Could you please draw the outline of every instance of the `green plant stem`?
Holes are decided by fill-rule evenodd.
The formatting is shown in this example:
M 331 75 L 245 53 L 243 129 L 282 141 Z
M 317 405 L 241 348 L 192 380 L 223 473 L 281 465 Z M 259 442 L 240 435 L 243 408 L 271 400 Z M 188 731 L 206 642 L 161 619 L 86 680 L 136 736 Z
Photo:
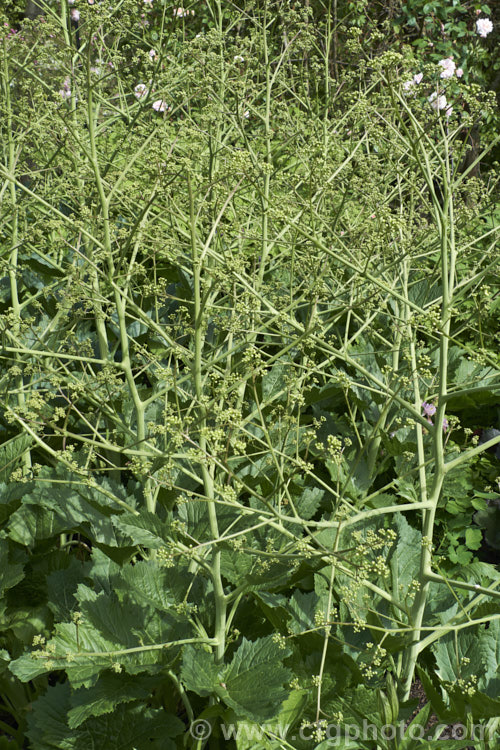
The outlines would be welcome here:
M 433 505 L 423 513 L 422 534 L 422 547 L 419 572 L 420 588 L 416 595 L 412 611 L 412 620 L 415 629 L 413 642 L 408 651 L 402 683 L 402 700 L 407 700 L 409 696 L 415 668 L 421 649 L 421 629 L 429 592 L 430 581 L 429 574 L 432 574 L 432 552 L 435 518 L 445 476 L 445 469 L 443 435 L 443 427 L 445 416 L 448 381 L 448 355 L 454 285 L 456 254 L 454 227 L 453 198 L 451 190 L 450 155 L 448 151 L 448 140 L 444 138 L 446 154 L 443 177 L 444 204 L 442 210 L 437 197 L 433 196 L 436 224 L 440 237 L 442 300 L 439 336 L 439 373 L 437 407 L 432 435 L 434 466 L 434 474 L 429 494 L 429 499 Z M 430 178 L 426 162 L 425 172 L 428 182 L 432 182 Z
M 21 340 L 21 310 L 18 287 L 18 250 L 19 244 L 17 199 L 15 182 L 10 181 L 9 186 L 13 215 L 10 241 L 11 247 L 9 258 L 9 279 L 12 310 L 13 314 L 12 333 L 14 340 Z M 7 111 L 7 120 L 6 124 L 8 143 L 8 170 L 14 176 L 16 163 L 13 116 L 10 86 L 10 76 L 6 40 L 3 39 L 3 90 L 5 98 L 5 107 Z M 26 403 L 24 380 L 21 370 L 14 378 L 14 385 L 18 407 L 22 412 Z M 23 454 L 21 459 L 24 473 L 27 474 L 31 468 L 31 452 L 28 448 Z M 19 362 L 17 356 L 14 361 Z
M 196 397 L 198 406 L 199 444 L 200 449 L 204 455 L 208 456 L 206 433 L 207 426 L 206 409 L 204 401 L 202 369 L 204 334 L 204 319 L 202 305 L 201 274 L 202 267 L 198 252 L 198 244 L 196 234 L 196 224 L 194 202 L 190 173 L 187 177 L 189 197 L 191 245 L 192 255 L 193 273 L 194 313 L 193 317 L 194 327 L 194 343 L 193 376 Z M 215 598 L 215 621 L 216 659 L 218 663 L 224 660 L 225 648 L 227 609 L 227 601 L 224 591 L 221 572 L 221 552 L 216 547 L 213 552 L 210 566 Z M 208 502 L 209 523 L 213 540 L 217 542 L 219 538 L 219 533 L 214 488 L 214 479 L 206 458 L 201 463 L 202 480 L 205 496 Z

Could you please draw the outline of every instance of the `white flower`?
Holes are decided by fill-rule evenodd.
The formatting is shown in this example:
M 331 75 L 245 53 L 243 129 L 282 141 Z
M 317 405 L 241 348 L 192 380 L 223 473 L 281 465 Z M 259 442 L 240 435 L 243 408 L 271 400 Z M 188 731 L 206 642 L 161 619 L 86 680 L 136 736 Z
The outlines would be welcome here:
M 461 78 L 462 77 L 464 72 L 462 68 L 457 68 L 455 73 L 457 78 Z
M 439 76 L 443 79 L 447 79 L 452 78 L 455 71 L 456 66 L 452 58 L 451 57 L 444 59 L 440 60 L 438 64 L 444 69 Z
M 167 104 L 164 100 L 160 99 L 155 101 L 152 105 L 153 109 L 158 112 L 163 112 L 170 111 L 171 107 L 167 105 Z
M 250 115 L 250 114 L 249 110 L 247 110 L 243 112 L 243 116 L 245 119 L 249 119 Z
M 145 98 L 148 95 L 149 91 L 146 85 L 142 83 L 140 83 L 135 86 L 134 90 L 134 94 L 137 99 Z
M 419 84 L 420 84 L 423 78 L 423 73 L 417 73 L 419 74 L 415 74 L 413 78 L 413 82 L 418 85 Z
M 235 63 L 236 62 L 244 62 L 244 57 L 240 55 L 235 55 L 233 59 Z
M 71 96 L 71 90 L 69 89 L 64 88 L 60 90 L 59 91 L 59 95 L 64 99 L 69 99 Z
M 493 31 L 493 26 L 492 21 L 488 18 L 481 18 L 476 21 L 476 29 L 479 35 L 484 38 Z
M 157 53 L 155 49 L 151 49 L 148 53 L 149 56 L 152 61 L 153 59 L 153 61 L 157 59 Z
M 71 19 L 76 22 L 78 22 L 80 19 L 80 12 L 76 9 L 72 9 L 70 12 Z
M 428 100 L 433 108 L 437 111 L 447 108 L 447 101 L 445 95 L 440 95 L 439 96 L 437 92 L 433 92 Z
M 153 0 L 143 0 L 144 4 L 152 6 L 153 2 Z

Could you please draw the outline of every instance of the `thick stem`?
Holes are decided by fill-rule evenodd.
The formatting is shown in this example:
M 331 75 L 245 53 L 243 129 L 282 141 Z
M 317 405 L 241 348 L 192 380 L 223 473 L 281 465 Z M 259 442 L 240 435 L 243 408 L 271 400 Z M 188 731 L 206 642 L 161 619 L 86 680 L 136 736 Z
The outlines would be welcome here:
M 208 450 L 206 434 L 207 424 L 206 407 L 204 403 L 203 380 L 202 374 L 204 335 L 204 315 L 203 311 L 201 281 L 202 264 L 199 257 L 196 233 L 196 224 L 193 193 L 190 174 L 187 175 L 190 211 L 190 232 L 193 268 L 194 320 L 194 347 L 195 351 L 192 368 L 196 398 L 198 406 L 199 444 L 200 450 L 203 455 L 201 470 L 204 492 L 208 505 L 209 524 L 214 544 L 216 545 L 220 537 L 216 510 L 213 471 L 215 467 L 209 464 Z M 222 663 L 225 653 L 226 622 L 227 616 L 227 600 L 223 586 L 221 572 L 221 552 L 215 547 L 213 552 L 210 566 L 215 598 L 215 618 L 216 660 Z
M 423 512 L 422 536 L 422 548 L 418 578 L 421 586 L 416 596 L 412 611 L 414 634 L 413 642 L 408 652 L 402 688 L 402 699 L 407 700 L 409 696 L 417 659 L 422 650 L 422 625 L 432 577 L 432 552 L 435 518 L 445 476 L 443 429 L 445 416 L 448 379 L 448 355 L 454 285 L 454 275 L 456 256 L 454 229 L 453 198 L 451 191 L 450 155 L 448 151 L 448 139 L 444 138 L 446 152 L 443 179 L 444 204 L 442 210 L 436 199 L 434 206 L 436 215 L 436 223 L 440 231 L 442 300 L 439 337 L 439 376 L 437 405 L 432 433 L 434 468 L 434 474 L 429 495 L 431 506 Z M 422 428 L 417 426 L 417 433 Z
M 12 310 L 13 314 L 12 333 L 14 340 L 20 341 L 21 337 L 21 307 L 19 299 L 18 280 L 18 251 L 19 243 L 18 220 L 18 209 L 15 182 L 9 181 L 10 198 L 12 207 L 12 216 L 11 237 L 9 261 L 9 278 Z M 7 121 L 6 125 L 8 142 L 8 170 L 14 176 L 16 162 L 12 105 L 10 90 L 8 56 L 5 38 L 3 44 L 3 90 L 5 98 L 5 105 L 7 112 Z M 24 378 L 20 367 L 18 367 L 20 373 L 14 376 L 14 386 L 18 407 L 22 411 L 26 403 L 24 387 Z M 26 450 L 22 457 L 22 463 L 24 474 L 31 470 L 31 450 Z M 16 354 L 13 358 L 17 363 L 20 359 Z

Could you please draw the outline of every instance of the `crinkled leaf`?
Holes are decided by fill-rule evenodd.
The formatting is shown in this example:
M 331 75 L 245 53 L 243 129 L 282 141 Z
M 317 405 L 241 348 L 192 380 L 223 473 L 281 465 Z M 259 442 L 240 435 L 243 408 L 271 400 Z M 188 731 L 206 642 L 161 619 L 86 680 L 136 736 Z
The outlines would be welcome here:
M 67 682 L 50 687 L 46 693 L 33 702 L 32 709 L 28 715 L 28 729 L 26 733 L 29 739 L 32 750 L 74 750 L 77 734 L 69 729 L 66 722 L 67 713 L 70 707 L 70 686 Z
M 58 621 L 70 620 L 72 614 L 77 607 L 77 601 L 75 596 L 78 585 L 84 581 L 87 576 L 88 565 L 85 566 L 74 557 L 72 556 L 68 558 L 68 566 L 59 570 L 54 571 L 47 576 L 48 605 Z
M 480 677 L 476 687 L 488 694 L 492 688 L 497 691 L 499 686 L 498 673 L 500 658 L 500 627 L 497 620 L 492 620 L 488 628 L 484 625 L 463 629 L 455 633 L 447 633 L 434 644 L 432 648 L 436 659 L 437 667 L 437 673 L 441 681 L 445 681 L 455 684 L 459 679 L 468 680 L 476 676 Z M 497 697 L 497 693 L 493 692 L 491 697 Z
M 0 445 L 0 482 L 7 482 L 13 470 L 15 469 L 24 453 L 29 449 L 33 440 L 27 433 L 21 433 Z
M 293 615 L 287 626 L 292 633 L 297 634 L 316 629 L 315 614 L 319 599 L 318 595 L 314 592 L 307 592 L 295 591 L 290 600 L 288 610 Z
M 29 737 L 31 750 L 87 750 L 91 748 L 101 748 L 107 750 L 145 750 L 153 747 L 154 740 L 161 740 L 165 747 L 170 747 L 167 738 L 175 737 L 185 730 L 184 724 L 176 717 L 162 710 L 147 709 L 143 704 L 121 704 L 116 706 L 112 712 L 97 717 L 93 716 L 73 730 L 68 726 L 68 716 L 71 709 L 71 689 L 69 683 L 62 683 L 49 688 L 46 694 L 36 700 L 29 715 L 27 736 Z
M 164 546 L 169 539 L 169 526 L 154 514 L 143 510 L 137 515 L 128 513 L 113 517 L 113 525 L 129 538 L 134 545 L 142 545 L 153 549 L 157 549 Z
M 160 743 L 159 747 L 167 749 L 171 746 L 168 739 L 179 735 L 185 731 L 185 727 L 182 721 L 175 716 L 162 710 L 147 709 L 142 705 L 121 704 L 112 713 L 90 719 L 78 728 L 76 741 L 74 746 L 75 750 L 89 750 L 89 748 L 102 748 L 106 750 L 150 750 L 155 740 Z
M 258 590 L 262 591 L 274 589 L 287 584 L 294 572 L 294 568 L 288 563 L 280 560 L 268 560 L 268 567 L 260 566 L 258 557 L 244 552 L 223 549 L 221 553 L 221 564 L 222 574 L 235 586 L 244 586 L 246 591 Z
M 27 483 L 10 483 L 7 485 L 0 482 L 0 524 L 3 524 L 14 512 L 21 504 L 22 499 L 30 489 L 35 485 L 32 483 Z
M 344 724 L 358 724 L 360 720 L 366 718 L 369 722 L 377 723 L 380 719 L 376 690 L 360 685 L 353 689 L 343 691 L 330 703 L 330 711 L 342 713 Z
M 21 563 L 9 563 L 9 550 L 7 541 L 3 532 L 0 536 L 0 596 L 4 596 L 5 591 L 12 588 L 24 578 L 24 568 Z
M 118 674 L 108 671 L 101 674 L 97 683 L 89 688 L 81 688 L 73 692 L 71 699 L 71 708 L 68 713 L 68 726 L 72 729 L 76 728 L 89 718 L 112 712 L 119 704 L 147 698 L 155 684 L 151 677 L 143 675 L 136 675 Z
M 26 546 L 32 546 L 36 540 L 43 539 L 49 539 L 65 531 L 68 527 L 62 520 L 52 513 L 48 513 L 43 507 L 30 507 L 23 503 L 11 516 L 8 523 L 9 536 L 13 541 Z
M 307 487 L 302 490 L 299 496 L 294 494 L 293 499 L 296 509 L 301 518 L 307 520 L 311 519 L 318 510 L 320 506 L 325 493 L 325 491 L 317 487 Z
M 119 664 L 130 674 L 145 671 L 158 672 L 168 660 L 175 658 L 175 648 L 166 649 L 165 645 L 184 637 L 186 633 L 186 622 L 179 616 L 166 613 L 162 614 L 149 607 L 132 602 L 128 597 L 120 601 L 115 594 L 97 593 L 83 584 L 79 584 L 76 597 L 82 617 L 78 625 L 73 622 L 57 623 L 53 637 L 44 648 L 51 653 L 41 657 L 39 651 L 24 655 L 10 664 L 10 669 L 22 681 L 31 680 L 34 676 L 56 669 L 64 669 L 71 683 L 75 688 L 95 684 L 99 673 L 115 664 Z
M 214 655 L 200 648 L 189 645 L 184 648 L 181 672 L 181 679 L 187 690 L 191 690 L 201 696 L 205 697 L 214 693 L 220 681 L 220 677 L 221 667 L 215 664 Z
M 398 538 L 395 550 L 391 556 L 391 569 L 393 576 L 393 590 L 397 596 L 401 596 L 400 589 L 403 586 L 406 593 L 408 587 L 414 579 L 418 578 L 418 574 L 422 547 L 421 543 L 422 537 L 421 533 L 407 522 L 405 517 L 398 513 L 394 518 L 396 529 L 398 533 Z
M 288 648 L 282 649 L 270 635 L 252 642 L 244 638 L 234 655 L 231 664 L 225 669 L 223 681 L 225 687 L 221 696 L 227 705 L 234 709 L 238 715 L 247 717 L 254 721 L 264 721 L 275 717 L 291 691 L 283 688 L 284 683 L 289 682 L 292 676 L 290 670 L 282 665 L 282 660 L 291 653 Z
M 59 465 L 55 470 L 45 467 L 39 474 L 45 480 L 35 484 L 26 491 L 23 497 L 22 504 L 9 520 L 10 537 L 21 544 L 30 545 L 36 540 L 49 538 L 66 530 L 82 530 L 85 535 L 100 543 L 115 546 L 121 544 L 121 540 L 117 538 L 110 519 L 113 514 L 121 513 L 124 505 L 134 508 L 136 501 L 134 496 L 127 496 L 125 489 L 105 479 L 98 485 L 88 485 L 82 482 L 81 478 L 66 471 Z

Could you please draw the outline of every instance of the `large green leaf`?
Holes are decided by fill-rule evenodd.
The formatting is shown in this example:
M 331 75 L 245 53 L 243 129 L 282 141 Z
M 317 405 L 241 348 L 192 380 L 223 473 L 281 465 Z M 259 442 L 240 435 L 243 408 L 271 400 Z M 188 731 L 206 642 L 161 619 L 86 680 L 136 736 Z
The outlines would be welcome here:
M 59 465 L 55 471 L 46 466 L 40 473 L 41 481 L 27 487 L 22 500 L 22 505 L 14 512 L 9 521 L 9 535 L 15 542 L 30 546 L 37 540 L 50 538 L 62 532 L 70 530 L 80 530 L 96 542 L 110 546 L 119 546 L 123 541 L 117 535 L 110 520 L 112 516 L 123 512 L 123 504 L 134 507 L 136 501 L 134 496 L 129 496 L 123 488 L 105 479 L 99 484 L 92 485 L 83 483 L 81 478 L 66 471 Z
M 319 599 L 318 595 L 314 592 L 307 592 L 295 591 L 290 600 L 289 607 L 289 611 L 292 617 L 287 626 L 290 631 L 295 634 L 299 634 L 305 631 L 316 630 L 317 626 L 315 619 L 315 614 Z
M 76 593 L 78 585 L 84 582 L 88 574 L 88 564 L 83 564 L 77 560 L 74 556 L 66 557 L 68 563 L 67 567 L 54 571 L 47 576 L 48 605 L 57 620 L 62 621 L 69 620 L 77 607 Z
M 29 737 L 31 750 L 87 750 L 91 748 L 106 750 L 144 750 L 153 747 L 153 740 L 162 740 L 163 746 L 168 749 L 172 747 L 167 739 L 181 734 L 185 729 L 183 723 L 174 716 L 162 710 L 147 709 L 144 704 L 120 704 L 115 706 L 112 712 L 107 712 L 99 716 L 93 716 L 74 728 L 70 728 L 68 722 L 73 697 L 68 683 L 62 683 L 48 689 L 47 693 L 36 700 L 29 715 L 27 736 Z M 93 694 L 89 693 L 89 700 L 92 704 Z
M 15 469 L 24 453 L 29 449 L 33 440 L 27 433 L 21 433 L 0 445 L 0 482 L 7 482 L 13 470 Z
M 160 568 L 154 561 L 141 561 L 132 566 L 126 566 L 115 579 L 114 586 L 115 591 L 126 591 L 137 602 L 144 602 L 160 610 L 171 610 L 183 597 L 177 599 L 172 592 L 170 585 L 173 573 L 171 569 Z
M 26 482 L 28 483 L 10 483 L 8 484 L 0 483 L 0 524 L 3 524 L 20 505 L 22 500 L 34 485 L 34 483 Z
M 9 545 L 4 532 L 0 532 L 0 597 L 4 596 L 6 590 L 12 588 L 24 578 L 24 566 L 19 563 L 14 563 L 9 562 Z
M 223 549 L 221 553 L 221 568 L 223 576 L 229 580 L 234 586 L 244 587 L 246 591 L 269 591 L 286 585 L 295 572 L 295 567 L 286 561 L 267 558 L 263 566 L 258 554 L 253 555 L 246 552 Z
M 80 615 L 78 625 L 74 622 L 63 622 L 56 625 L 53 637 L 42 649 L 22 656 L 11 663 L 10 669 L 21 681 L 27 681 L 42 673 L 57 669 L 65 670 L 72 685 L 76 688 L 95 684 L 99 673 L 112 667 L 122 668 L 130 674 L 145 671 L 157 672 L 177 654 L 175 650 L 164 646 L 186 635 L 186 624 L 183 618 L 175 614 L 160 613 L 152 608 L 135 602 L 126 597 L 121 600 L 114 593 L 96 592 L 81 583 L 77 590 L 76 598 Z
M 93 687 L 76 689 L 71 696 L 71 707 L 68 713 L 68 726 L 72 729 L 79 727 L 83 722 L 90 718 L 114 711 L 119 704 L 147 698 L 150 694 L 155 682 L 149 675 L 136 675 L 132 676 L 108 671 L 101 674 L 97 683 Z
M 376 691 L 362 685 L 358 685 L 355 689 L 347 690 L 337 696 L 330 704 L 330 710 L 341 713 L 345 724 L 359 724 L 360 720 L 365 719 L 375 724 L 380 723 L 380 716 Z
M 32 750 L 71 750 L 75 747 L 76 733 L 70 730 L 66 722 L 67 713 L 70 707 L 70 687 L 68 683 L 58 684 L 51 688 L 34 702 L 28 716 L 28 729 L 26 733 L 29 739 Z
M 217 694 L 240 718 L 244 717 L 256 722 L 264 721 L 276 717 L 283 703 L 291 692 L 283 688 L 283 684 L 291 679 L 290 669 L 283 667 L 282 660 L 291 653 L 288 649 L 282 649 L 273 639 L 271 635 L 254 641 L 243 639 L 230 664 L 226 666 L 216 664 L 214 655 L 197 648 L 189 646 L 184 649 L 182 672 L 182 680 L 188 690 L 192 690 L 202 696 Z
M 244 638 L 231 663 L 224 672 L 222 698 L 239 716 L 243 716 L 255 721 L 265 721 L 277 716 L 290 691 L 282 686 L 292 678 L 292 672 L 282 664 L 282 660 L 292 652 L 287 648 L 283 649 L 274 641 L 271 635 L 252 642 Z
M 190 690 L 203 697 L 212 695 L 220 685 L 222 669 L 223 668 L 215 663 L 214 655 L 200 648 L 189 645 L 184 648 L 181 675 L 181 679 L 187 690 Z
M 8 523 L 9 536 L 13 541 L 26 546 L 32 546 L 36 540 L 51 538 L 69 529 L 68 524 L 53 513 L 48 512 L 42 507 L 29 507 L 25 501 L 11 516 Z
M 410 525 L 404 516 L 398 513 L 394 518 L 394 523 L 398 534 L 398 538 L 395 550 L 391 556 L 391 570 L 393 577 L 393 588 L 395 596 L 399 597 L 403 599 L 412 581 L 418 578 L 418 574 L 422 547 L 421 543 L 422 537 L 421 533 Z
M 169 530 L 169 526 L 155 515 L 144 510 L 137 515 L 129 513 L 114 517 L 113 522 L 116 528 L 129 538 L 134 545 L 142 545 L 149 548 L 158 549 L 164 546 L 170 538 Z
M 453 686 L 463 685 L 461 681 L 468 682 L 493 700 L 498 698 L 500 687 L 500 623 L 498 619 L 492 619 L 490 623 L 477 626 L 446 634 L 435 643 L 432 648 L 436 659 L 437 667 L 437 673 L 442 681 L 447 681 Z

